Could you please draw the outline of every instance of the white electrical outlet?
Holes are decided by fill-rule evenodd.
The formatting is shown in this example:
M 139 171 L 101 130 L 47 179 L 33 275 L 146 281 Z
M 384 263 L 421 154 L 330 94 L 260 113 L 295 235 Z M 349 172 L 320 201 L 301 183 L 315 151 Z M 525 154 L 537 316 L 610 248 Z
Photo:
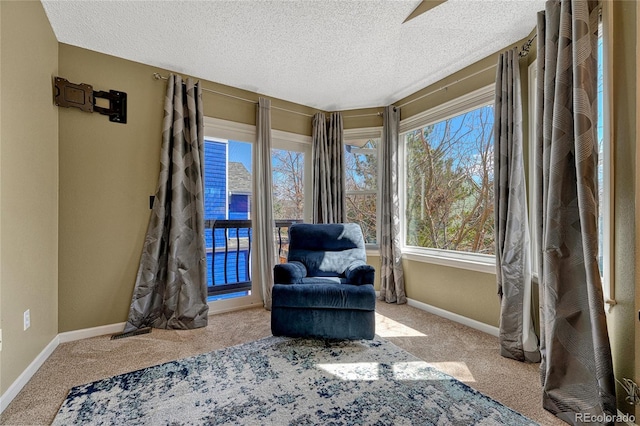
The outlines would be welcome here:
M 28 308 L 24 313 L 23 317 L 23 321 L 24 331 L 26 331 L 30 326 L 30 311 Z

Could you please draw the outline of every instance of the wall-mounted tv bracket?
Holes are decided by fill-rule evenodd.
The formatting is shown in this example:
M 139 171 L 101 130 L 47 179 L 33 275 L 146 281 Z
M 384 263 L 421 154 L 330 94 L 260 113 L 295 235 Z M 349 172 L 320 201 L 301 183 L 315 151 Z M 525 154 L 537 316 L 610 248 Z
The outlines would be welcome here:
M 67 107 L 75 107 L 87 112 L 97 112 L 104 115 L 108 115 L 110 121 L 125 124 L 127 121 L 126 113 L 127 93 L 113 90 L 105 91 L 94 91 L 91 85 L 81 83 L 77 84 L 71 83 L 63 78 L 55 77 L 54 82 L 54 104 L 58 106 Z M 106 99 L 110 102 L 108 108 L 96 106 L 96 98 Z

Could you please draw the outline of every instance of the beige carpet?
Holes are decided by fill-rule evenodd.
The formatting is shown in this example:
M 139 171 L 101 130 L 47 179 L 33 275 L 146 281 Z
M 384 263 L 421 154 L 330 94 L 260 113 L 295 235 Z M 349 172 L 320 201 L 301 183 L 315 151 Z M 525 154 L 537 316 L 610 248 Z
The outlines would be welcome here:
M 115 340 L 105 336 L 61 344 L 9 406 L 0 416 L 0 424 L 13 425 L 39 425 L 50 424 L 71 387 L 100 379 L 181 358 L 259 339 L 270 335 L 269 313 L 261 308 L 256 308 L 211 316 L 209 326 L 203 329 L 188 331 L 175 331 L 155 330 L 150 334 Z M 503 358 L 499 355 L 497 338 L 406 305 L 390 305 L 379 302 L 377 308 L 376 333 L 382 337 L 476 389 L 544 425 L 566 424 L 541 408 L 541 388 L 539 382 L 539 364 L 525 364 Z

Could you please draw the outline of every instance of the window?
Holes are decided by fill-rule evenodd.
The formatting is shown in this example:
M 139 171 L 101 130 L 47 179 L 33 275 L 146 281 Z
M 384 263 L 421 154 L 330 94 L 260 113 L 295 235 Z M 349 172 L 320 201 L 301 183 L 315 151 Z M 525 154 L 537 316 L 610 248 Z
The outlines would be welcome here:
M 345 160 L 346 182 L 346 210 L 347 222 L 354 222 L 360 224 L 364 234 L 365 244 L 370 245 L 376 245 L 378 240 L 377 236 L 378 152 L 380 142 L 380 130 L 376 128 L 371 130 L 361 129 L 349 132 L 345 130 Z
M 312 222 L 310 192 L 311 186 L 311 137 L 276 130 L 272 130 L 272 167 L 273 213 L 275 221 L 284 221 L 291 220 L 307 222 Z
M 493 87 L 489 87 L 425 113 L 423 117 L 413 118 L 411 123 L 401 123 L 404 157 L 404 243 L 410 252 L 427 254 L 438 257 L 449 257 L 456 260 L 471 260 L 488 265 L 494 265 L 494 205 L 493 172 Z
M 250 225 L 252 200 L 252 143 L 207 137 L 204 144 L 204 203 L 205 219 L 210 226 L 205 226 L 205 242 L 207 254 L 207 280 L 210 300 L 218 300 L 251 295 Z M 238 221 L 232 228 L 230 221 Z M 230 248 L 230 244 L 236 244 Z
M 204 192 L 205 214 L 205 242 L 207 254 L 207 275 L 210 312 L 222 312 L 243 307 L 262 304 L 256 280 L 252 280 L 254 264 L 251 247 L 254 242 L 251 227 L 251 221 L 253 214 L 253 144 L 255 140 L 255 126 L 241 124 L 205 116 L 204 123 L 205 142 L 204 147 Z
M 605 46 L 612 22 L 603 20 L 604 16 L 609 16 L 610 6 L 605 2 L 601 13 L 598 31 L 597 54 L 598 58 L 597 73 L 597 113 L 598 164 L 597 171 L 599 208 L 598 213 L 599 246 L 598 259 L 599 267 L 602 280 L 604 297 L 608 303 L 615 303 L 615 292 L 611 260 L 612 254 L 612 209 L 613 181 L 611 168 L 612 158 L 612 146 L 610 142 L 609 105 L 607 96 L 608 88 L 605 72 L 608 68 L 608 55 L 610 43 Z

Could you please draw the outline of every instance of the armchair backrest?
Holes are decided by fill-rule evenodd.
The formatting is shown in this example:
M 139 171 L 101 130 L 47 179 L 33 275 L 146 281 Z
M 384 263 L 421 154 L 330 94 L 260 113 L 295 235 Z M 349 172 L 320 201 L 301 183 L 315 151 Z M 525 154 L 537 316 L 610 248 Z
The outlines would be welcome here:
M 341 223 L 339 224 L 293 224 L 289 229 L 289 245 L 288 262 L 297 261 L 303 263 L 307 269 L 308 276 L 342 276 L 345 270 L 356 261 L 366 262 L 366 250 L 362 231 L 358 223 Z

